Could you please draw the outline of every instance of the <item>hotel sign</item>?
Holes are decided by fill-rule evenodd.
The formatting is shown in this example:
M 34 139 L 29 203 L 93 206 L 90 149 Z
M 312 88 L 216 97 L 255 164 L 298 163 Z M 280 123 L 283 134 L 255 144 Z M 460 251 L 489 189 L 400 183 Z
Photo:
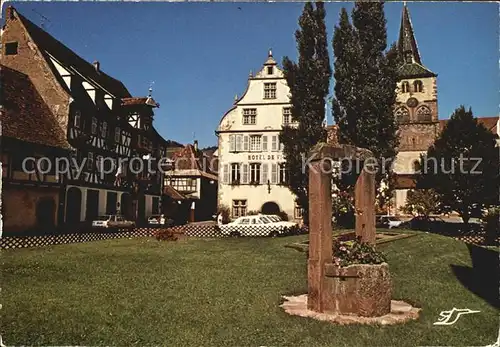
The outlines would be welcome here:
M 252 154 L 248 155 L 248 161 L 253 161 L 260 160 L 258 161 L 269 160 L 283 160 L 283 155 L 279 154 L 273 155 L 275 154 Z

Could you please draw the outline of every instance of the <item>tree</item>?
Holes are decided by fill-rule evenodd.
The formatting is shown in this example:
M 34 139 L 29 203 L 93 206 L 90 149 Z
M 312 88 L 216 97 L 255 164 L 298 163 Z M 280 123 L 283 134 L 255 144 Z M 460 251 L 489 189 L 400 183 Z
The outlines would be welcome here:
M 423 216 L 428 217 L 432 213 L 437 212 L 437 207 L 439 203 L 439 197 L 433 189 L 417 189 L 408 191 L 407 196 L 406 204 L 402 208 L 404 213 L 412 214 L 416 213 Z
M 300 207 L 304 209 L 303 220 L 308 225 L 308 168 L 303 164 L 309 152 L 314 145 L 320 142 L 326 142 L 326 131 L 322 124 L 325 117 L 325 100 L 329 90 L 329 83 L 331 76 L 331 70 L 327 46 L 327 36 L 325 22 L 325 11 L 323 2 L 316 2 L 316 10 L 309 1 L 305 6 L 299 20 L 300 29 L 295 32 L 299 55 L 298 64 L 294 63 L 286 56 L 283 61 L 284 74 L 290 89 L 290 98 L 292 119 L 298 122 L 298 126 L 285 126 L 280 133 L 280 141 L 283 145 L 283 152 L 286 162 L 285 166 L 288 174 L 286 185 L 296 195 L 296 201 Z
M 335 27 L 332 44 L 335 57 L 334 67 L 335 89 L 335 97 L 332 104 L 332 115 L 339 128 L 339 143 L 370 149 L 373 153 L 379 165 L 376 178 L 378 190 L 384 178 L 389 184 L 391 180 L 391 165 L 397 153 L 396 149 L 399 143 L 397 132 L 397 126 L 392 108 L 396 100 L 397 71 L 398 54 L 395 43 L 386 52 L 387 44 L 386 24 L 383 2 L 356 2 L 352 14 L 352 25 L 345 7 L 341 10 L 339 24 Z M 392 194 L 379 194 L 380 199 L 388 200 Z M 385 203 L 381 200 L 380 205 Z
M 474 118 L 472 110 L 466 111 L 464 105 L 456 109 L 435 143 L 428 149 L 427 154 L 421 161 L 421 172 L 417 182 L 417 187 L 432 188 L 437 192 L 440 204 L 439 208 L 441 212 L 448 212 L 457 211 L 466 225 L 474 214 L 480 215 L 480 211 L 486 207 L 498 205 L 499 163 L 498 150 L 495 146 L 495 136 Z

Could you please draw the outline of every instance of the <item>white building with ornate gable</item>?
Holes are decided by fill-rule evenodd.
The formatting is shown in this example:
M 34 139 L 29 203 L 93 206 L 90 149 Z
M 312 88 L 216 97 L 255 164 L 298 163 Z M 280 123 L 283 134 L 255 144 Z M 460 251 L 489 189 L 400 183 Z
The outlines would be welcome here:
M 295 197 L 283 183 L 286 178 L 282 146 L 279 142 L 279 134 L 284 124 L 291 122 L 290 105 L 289 95 L 290 91 L 282 70 L 277 65 L 270 50 L 268 57 L 260 71 L 253 76 L 250 72 L 247 88 L 243 95 L 235 100 L 233 107 L 225 113 L 220 122 L 216 132 L 218 136 L 219 179 L 218 196 L 218 206 L 224 205 L 230 208 L 232 219 L 246 214 L 251 211 L 260 211 L 270 213 L 285 211 L 290 219 L 301 218 L 300 211 L 295 204 Z

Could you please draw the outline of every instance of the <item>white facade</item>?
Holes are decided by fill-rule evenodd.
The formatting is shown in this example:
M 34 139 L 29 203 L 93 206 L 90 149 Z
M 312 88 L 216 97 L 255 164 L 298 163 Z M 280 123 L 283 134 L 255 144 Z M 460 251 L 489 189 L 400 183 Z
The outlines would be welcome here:
M 268 58 L 259 72 L 248 77 L 248 86 L 242 97 L 236 100 L 232 108 L 223 116 L 217 129 L 218 137 L 218 150 L 217 155 L 219 159 L 218 206 L 225 205 L 231 209 L 231 217 L 235 218 L 251 211 L 261 211 L 264 204 L 269 203 L 266 207 L 276 204 L 279 209 L 287 213 L 290 219 L 297 217 L 295 212 L 295 197 L 288 188 L 280 184 L 285 178 L 286 172 L 279 166 L 285 163 L 282 152 L 282 147 L 279 143 L 279 134 L 285 121 L 291 122 L 289 97 L 290 91 L 282 71 L 278 67 L 270 50 Z

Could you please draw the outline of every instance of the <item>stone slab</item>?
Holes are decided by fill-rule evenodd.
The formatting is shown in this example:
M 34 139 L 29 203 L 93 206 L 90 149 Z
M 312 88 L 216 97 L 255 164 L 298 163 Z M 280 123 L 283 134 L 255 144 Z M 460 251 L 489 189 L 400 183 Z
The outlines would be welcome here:
M 403 301 L 391 300 L 391 313 L 378 317 L 363 317 L 352 315 L 342 315 L 330 313 L 321 313 L 313 311 L 307 309 L 307 294 L 296 296 L 282 296 L 286 300 L 281 306 L 287 314 L 315 319 L 321 321 L 325 321 L 340 325 L 356 324 L 375 325 L 392 325 L 405 323 L 409 321 L 418 319 L 421 309 L 414 307 Z

